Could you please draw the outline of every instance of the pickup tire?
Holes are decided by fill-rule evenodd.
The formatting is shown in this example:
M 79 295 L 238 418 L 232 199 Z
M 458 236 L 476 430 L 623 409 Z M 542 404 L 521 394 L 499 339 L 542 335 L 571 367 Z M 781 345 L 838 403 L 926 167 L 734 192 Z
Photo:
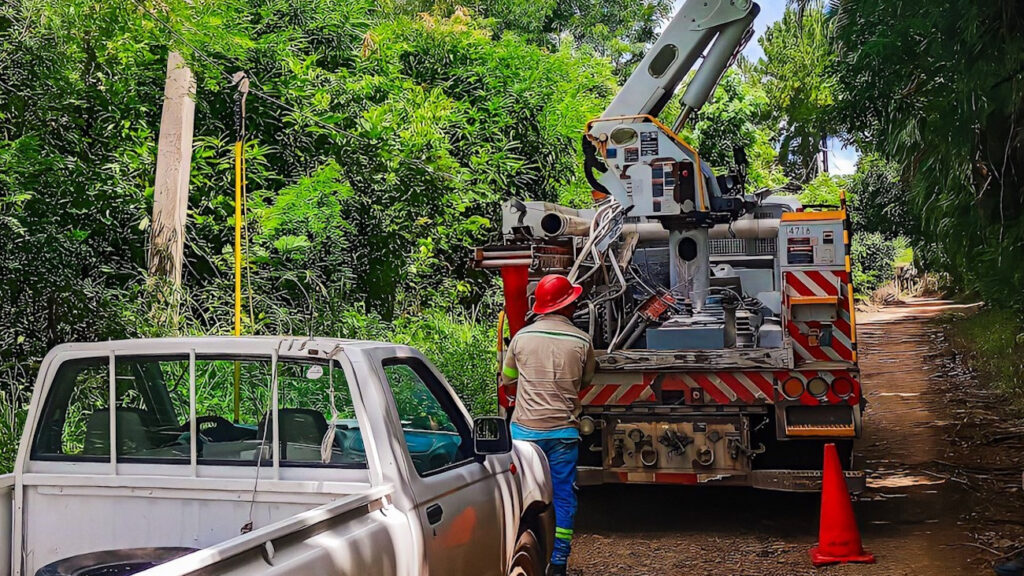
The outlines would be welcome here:
M 134 574 L 197 551 L 193 548 L 176 548 L 143 548 L 112 550 L 82 554 L 54 562 L 43 567 L 36 571 L 35 576 L 124 576 Z
M 509 576 L 544 576 L 548 559 L 544 557 L 543 549 L 532 529 L 526 529 L 518 538 L 509 569 Z

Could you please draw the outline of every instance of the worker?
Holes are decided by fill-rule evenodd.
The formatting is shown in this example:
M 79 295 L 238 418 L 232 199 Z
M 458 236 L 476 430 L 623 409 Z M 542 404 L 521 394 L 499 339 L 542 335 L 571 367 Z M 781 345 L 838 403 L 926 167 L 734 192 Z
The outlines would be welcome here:
M 516 402 L 511 421 L 512 439 L 529 441 L 537 445 L 547 456 L 553 484 L 556 530 L 548 574 L 558 576 L 566 574 L 577 504 L 575 485 L 579 445 L 580 388 L 592 380 L 595 370 L 594 348 L 588 334 L 577 328 L 570 322 L 583 289 L 560 274 L 551 274 L 542 278 L 535 289 L 533 310 L 538 316 L 534 322 L 517 333 L 509 344 L 502 370 L 502 385 L 517 385 Z

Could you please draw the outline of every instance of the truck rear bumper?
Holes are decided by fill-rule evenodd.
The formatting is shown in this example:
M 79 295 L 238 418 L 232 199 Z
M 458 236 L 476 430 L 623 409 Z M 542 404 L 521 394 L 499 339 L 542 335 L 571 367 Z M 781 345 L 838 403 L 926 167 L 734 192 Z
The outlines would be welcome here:
M 582 486 L 617 483 L 622 484 L 655 484 L 744 486 L 766 490 L 790 492 L 813 492 L 820 491 L 822 482 L 822 472 L 811 470 L 756 470 L 741 474 L 712 474 L 677 472 L 617 471 L 591 467 L 579 467 L 577 483 Z M 864 491 L 866 483 L 865 473 L 861 471 L 844 472 L 849 490 L 854 493 L 860 493 Z

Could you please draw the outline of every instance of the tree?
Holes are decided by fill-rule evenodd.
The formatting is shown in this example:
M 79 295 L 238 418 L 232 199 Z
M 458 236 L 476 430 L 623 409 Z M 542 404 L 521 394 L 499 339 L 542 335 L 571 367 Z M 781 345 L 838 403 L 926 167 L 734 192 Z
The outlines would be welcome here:
M 818 1 L 801 11 L 794 8 L 787 8 L 782 19 L 771 26 L 759 41 L 765 55 L 756 65 L 756 70 L 770 106 L 766 120 L 778 126 L 779 150 L 779 161 L 785 167 L 787 175 L 800 182 L 810 182 L 818 172 L 818 158 L 824 139 L 837 133 L 837 125 L 833 118 L 836 80 L 832 71 L 835 55 L 831 41 L 832 23 Z
M 247 331 L 295 332 L 289 316 L 304 318 L 319 293 L 322 326 L 330 330 L 332 309 L 363 302 L 385 319 L 409 310 L 478 302 L 492 280 L 467 270 L 465 247 L 485 241 L 496 225 L 501 202 L 509 196 L 547 200 L 582 197 L 587 190 L 580 173 L 579 129 L 602 109 L 616 87 L 608 62 L 570 49 L 543 50 L 513 35 L 495 39 L 487 24 L 459 11 L 450 18 L 418 17 L 375 21 L 369 3 L 302 0 L 257 7 L 242 1 L 168 2 L 153 7 L 127 0 L 65 2 L 21 3 L 4 10 L 0 37 L 3 122 L 0 127 L 0 237 L 11 249 L 0 270 L 0 317 L 4 318 L 0 355 L 26 355 L 11 348 L 18 339 L 38 357 L 46 347 L 70 339 L 123 336 L 137 330 L 138 311 L 125 309 L 124 287 L 138 284 L 145 267 L 145 245 L 164 58 L 173 47 L 185 55 L 200 81 L 185 284 L 192 297 L 189 312 L 209 332 L 218 332 L 229 315 L 231 273 L 233 88 L 228 86 L 228 72 L 242 69 L 254 80 L 248 104 L 248 259 L 245 266 L 255 304 L 245 320 Z
M 837 116 L 861 147 L 896 162 L 907 190 L 899 200 L 917 220 L 915 243 L 928 268 L 948 273 L 960 289 L 977 292 L 991 303 L 1024 307 L 1024 219 L 1024 132 L 1020 128 L 1024 110 L 1024 11 L 1018 2 L 1007 0 L 983 3 L 962 0 L 910 3 L 877 0 L 842 0 L 837 18 L 838 61 L 836 65 L 841 104 L 836 109 Z
M 725 173 L 734 166 L 733 150 L 740 147 L 746 152 L 749 163 L 748 172 L 748 188 L 752 191 L 762 188 L 779 187 L 786 181 L 776 161 L 776 152 L 772 145 L 774 133 L 762 120 L 768 107 L 767 99 L 760 85 L 750 80 L 749 76 L 738 70 L 731 69 L 726 71 L 711 100 L 701 109 L 694 122 L 684 127 L 680 135 L 696 146 L 703 160 L 709 163 L 717 173 Z M 678 114 L 679 102 L 676 98 L 663 113 L 663 118 Z
M 555 52 L 566 40 L 572 48 L 583 48 L 597 55 L 611 60 L 619 77 L 624 80 L 645 54 L 648 46 L 656 39 L 662 23 L 672 14 L 674 3 L 670 0 L 613 0 L 601 2 L 590 0 L 559 1 L 555 0 L 490 0 L 471 2 L 463 2 L 416 0 L 397 0 L 388 9 L 404 14 L 429 13 L 437 17 L 447 17 L 464 8 L 476 15 L 494 20 L 493 28 L 496 34 L 512 33 L 535 45 Z
M 472 322 L 474 309 L 493 313 L 493 277 L 467 268 L 467 247 L 487 241 L 497 228 L 501 202 L 508 198 L 574 201 L 590 193 L 580 173 L 579 133 L 586 121 L 600 114 L 616 88 L 612 63 L 568 44 L 542 48 L 514 34 L 494 35 L 494 21 L 456 10 L 449 17 L 384 15 L 370 1 L 295 0 L 254 3 L 238 0 L 17 0 L 0 5 L 0 240 L 6 248 L 0 263 L 0 374 L 15 393 L 0 398 L 15 416 L 0 422 L 0 471 L 8 464 L 29 379 L 46 349 L 63 342 L 186 333 L 223 334 L 231 332 L 232 294 L 234 88 L 228 77 L 241 69 L 252 79 L 247 106 L 247 177 L 244 332 L 249 333 L 301 333 L 425 342 L 459 386 L 479 397 L 492 356 L 479 343 L 495 341 L 492 325 Z M 160 107 L 167 51 L 183 53 L 199 82 L 184 274 L 182 324 L 172 327 L 150 315 L 145 262 Z M 471 400 L 478 409 L 494 402 L 491 394 Z
M 857 165 L 857 170 L 849 179 L 847 189 L 851 202 L 852 214 L 856 230 L 866 232 L 875 232 L 890 240 L 898 237 L 918 234 L 917 220 L 909 207 L 906 187 L 901 182 L 898 166 L 872 154 L 861 155 Z

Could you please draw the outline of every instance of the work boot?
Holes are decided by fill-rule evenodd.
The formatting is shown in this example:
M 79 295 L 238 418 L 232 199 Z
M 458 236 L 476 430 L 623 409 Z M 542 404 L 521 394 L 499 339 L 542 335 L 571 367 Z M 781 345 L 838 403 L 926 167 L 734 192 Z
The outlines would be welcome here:
M 550 564 L 547 571 L 547 576 L 567 576 L 567 565 L 562 565 Z
M 1024 576 L 1024 556 L 1023 556 L 1013 560 L 996 566 L 994 568 L 995 573 L 999 576 Z

